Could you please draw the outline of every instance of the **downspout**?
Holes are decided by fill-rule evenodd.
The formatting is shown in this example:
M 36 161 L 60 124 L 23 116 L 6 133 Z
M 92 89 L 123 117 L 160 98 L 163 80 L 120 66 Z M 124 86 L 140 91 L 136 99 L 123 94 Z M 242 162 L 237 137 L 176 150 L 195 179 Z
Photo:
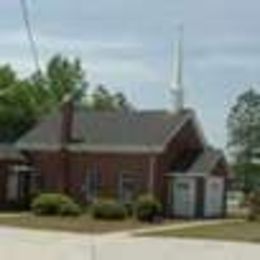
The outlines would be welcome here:
M 148 190 L 150 194 L 154 195 L 154 189 L 155 173 L 155 168 L 156 160 L 156 156 L 152 154 L 152 155 L 149 156 L 149 175 L 148 186 Z
M 62 172 L 62 189 L 65 194 L 69 194 L 70 192 L 70 173 L 71 169 L 70 164 L 70 153 L 67 146 L 70 142 L 72 138 L 73 124 L 73 115 L 74 113 L 73 108 L 74 110 L 73 103 L 73 97 L 67 95 L 64 99 L 61 109 L 62 113 L 61 126 L 61 148 L 60 153 L 61 151 Z

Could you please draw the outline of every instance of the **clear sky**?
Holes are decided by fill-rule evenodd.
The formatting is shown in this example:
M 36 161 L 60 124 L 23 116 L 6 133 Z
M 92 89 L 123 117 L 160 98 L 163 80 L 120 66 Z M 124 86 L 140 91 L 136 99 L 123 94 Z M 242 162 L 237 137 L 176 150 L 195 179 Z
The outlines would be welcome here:
M 171 107 L 169 90 L 172 74 L 173 44 L 176 39 L 176 27 L 180 22 L 184 24 L 185 52 L 185 67 L 184 71 L 186 98 L 187 105 L 194 108 L 197 112 L 202 125 L 211 143 L 221 147 L 225 147 L 226 137 L 226 119 L 229 108 L 234 103 L 236 96 L 250 85 L 260 82 L 260 0 L 254 0 L 111 0 L 96 0 L 92 1 L 84 0 L 27 0 L 30 10 L 42 64 L 52 55 L 58 52 L 68 55 L 81 57 L 91 82 L 105 83 L 111 90 L 122 90 L 136 106 L 142 108 L 162 109 Z M 11 63 L 23 76 L 34 70 L 21 17 L 20 5 L 18 0 L 0 0 L 0 19 L 0 63 Z

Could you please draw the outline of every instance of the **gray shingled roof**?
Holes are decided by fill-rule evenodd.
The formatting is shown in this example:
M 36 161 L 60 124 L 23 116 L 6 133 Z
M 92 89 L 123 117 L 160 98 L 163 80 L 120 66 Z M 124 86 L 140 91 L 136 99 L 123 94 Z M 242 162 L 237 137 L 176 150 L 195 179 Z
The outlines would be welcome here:
M 17 161 L 23 161 L 25 159 L 23 155 L 17 149 L 14 145 L 10 144 L 0 144 L 0 160 Z
M 173 132 L 190 116 L 194 113 L 189 109 L 177 114 L 170 113 L 166 111 L 142 111 L 120 112 L 104 112 L 90 111 L 82 107 L 74 107 L 73 138 L 74 141 L 71 146 L 88 150 L 95 149 L 105 150 L 114 149 L 123 150 L 127 148 L 135 150 L 139 150 L 145 147 L 161 147 Z M 46 147 L 55 149 L 60 147 L 61 127 L 61 112 L 57 111 L 40 123 L 17 143 L 18 147 L 32 149 L 40 149 Z
M 217 150 L 211 147 L 208 147 L 202 152 L 193 164 L 189 169 L 188 172 L 195 173 L 209 173 L 212 169 L 219 161 L 223 156 L 223 153 L 219 150 Z

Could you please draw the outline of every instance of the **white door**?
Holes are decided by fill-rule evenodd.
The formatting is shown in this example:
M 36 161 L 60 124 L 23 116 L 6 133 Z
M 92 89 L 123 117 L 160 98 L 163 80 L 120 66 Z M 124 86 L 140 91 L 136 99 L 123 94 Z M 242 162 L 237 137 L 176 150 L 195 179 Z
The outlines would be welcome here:
M 191 178 L 181 177 L 175 177 L 173 183 L 173 205 L 174 215 L 176 216 L 183 217 L 187 217 L 189 218 L 194 217 L 195 213 L 195 184 L 196 184 L 195 179 Z
M 19 195 L 18 186 L 19 182 L 18 175 L 17 173 L 11 173 L 8 175 L 7 182 L 7 191 L 6 189 L 7 194 L 6 194 L 8 202 L 9 201 L 16 201 L 18 199 Z
M 217 217 L 222 215 L 223 209 L 224 183 L 224 179 L 219 177 L 211 177 L 205 180 L 205 182 L 206 189 L 205 190 L 205 202 L 204 213 L 205 217 Z

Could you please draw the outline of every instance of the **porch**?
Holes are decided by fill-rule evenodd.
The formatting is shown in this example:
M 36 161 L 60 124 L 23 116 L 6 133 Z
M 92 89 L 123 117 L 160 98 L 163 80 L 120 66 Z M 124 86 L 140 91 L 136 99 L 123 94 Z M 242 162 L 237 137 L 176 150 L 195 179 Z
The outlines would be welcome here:
M 39 175 L 35 169 L 27 161 L 23 154 L 19 152 L 11 145 L 0 145 L 0 209 L 19 209 L 23 208 L 28 207 L 31 197 L 36 193 L 38 189 L 40 184 L 40 180 Z

